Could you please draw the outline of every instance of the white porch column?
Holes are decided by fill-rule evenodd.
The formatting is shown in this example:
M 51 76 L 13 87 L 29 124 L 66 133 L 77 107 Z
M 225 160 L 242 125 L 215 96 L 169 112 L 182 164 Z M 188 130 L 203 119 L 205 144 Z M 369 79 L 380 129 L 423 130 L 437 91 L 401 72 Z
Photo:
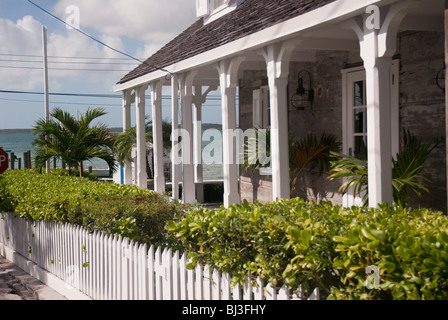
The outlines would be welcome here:
M 418 1 L 404 1 L 381 9 L 381 14 L 385 16 L 379 30 L 366 23 L 365 19 L 353 19 L 347 25 L 357 33 L 360 43 L 360 52 L 366 71 L 368 146 L 368 180 L 369 206 L 374 208 L 383 203 L 393 204 L 392 169 L 391 116 L 391 84 L 390 73 L 392 65 L 392 58 L 396 51 L 398 27 L 409 9 L 418 3 Z
M 195 90 L 193 102 L 194 104 L 193 125 L 194 131 L 194 159 L 196 190 L 196 197 L 198 202 L 204 202 L 204 194 L 203 175 L 202 152 L 202 106 L 204 102 L 202 92 L 202 85 L 195 85 Z
M 206 100 L 209 93 L 217 90 L 217 86 L 211 86 L 203 93 L 202 89 L 202 85 L 195 85 L 195 91 L 193 100 L 194 106 L 193 122 L 194 132 L 194 159 L 195 171 L 196 193 L 196 197 L 198 202 L 204 202 L 204 185 L 202 155 L 202 107 Z
M 155 81 L 150 84 L 151 90 L 152 114 L 153 141 L 154 159 L 154 191 L 162 195 L 165 191 L 164 162 L 163 134 L 162 117 L 162 86 L 163 86 L 161 81 Z
M 143 85 L 136 88 L 136 111 L 137 109 L 136 117 L 137 147 L 137 160 L 136 164 L 137 186 L 143 189 L 147 189 L 147 171 L 146 166 L 147 166 L 146 143 L 146 122 L 145 103 L 146 105 L 145 97 L 145 93 L 148 85 Z
M 179 183 L 181 171 L 180 165 L 176 161 L 178 155 L 174 156 L 173 152 L 175 152 L 178 139 L 173 136 L 178 134 L 177 130 L 179 129 L 179 83 L 178 76 L 174 74 L 171 81 L 172 99 L 172 154 L 171 158 L 172 168 L 171 166 L 172 174 L 172 198 L 178 200 L 179 198 Z
M 240 58 L 226 60 L 219 62 L 217 67 L 219 73 L 222 102 L 222 116 L 223 138 L 223 162 L 224 184 L 224 206 L 228 207 L 233 204 L 239 204 L 240 200 L 238 178 L 238 164 L 237 160 L 239 156 L 236 153 L 236 142 L 234 138 L 236 130 L 236 101 L 237 79 L 237 75 L 240 64 L 243 60 Z
M 195 72 L 189 72 L 180 76 L 179 75 L 182 110 L 182 123 L 183 133 L 188 137 L 182 136 L 182 153 L 183 165 L 182 194 L 183 202 L 192 204 L 196 202 L 196 197 L 194 177 L 193 145 L 192 142 L 193 133 L 192 116 L 193 86 L 193 80 L 195 76 Z
M 267 70 L 269 83 L 271 112 L 271 160 L 272 172 L 273 200 L 290 198 L 289 156 L 288 129 L 288 103 L 287 90 L 290 60 L 295 44 L 286 42 L 285 43 L 275 44 L 269 46 L 262 51 L 264 57 L 267 65 Z
M 131 128 L 131 105 L 132 101 L 131 94 L 131 90 L 125 90 L 127 91 L 123 91 L 123 130 L 124 132 L 129 129 Z M 131 185 L 132 183 L 132 164 L 130 161 L 126 161 L 123 167 L 123 183 L 126 185 Z M 135 101 L 135 97 L 134 95 L 134 99 Z

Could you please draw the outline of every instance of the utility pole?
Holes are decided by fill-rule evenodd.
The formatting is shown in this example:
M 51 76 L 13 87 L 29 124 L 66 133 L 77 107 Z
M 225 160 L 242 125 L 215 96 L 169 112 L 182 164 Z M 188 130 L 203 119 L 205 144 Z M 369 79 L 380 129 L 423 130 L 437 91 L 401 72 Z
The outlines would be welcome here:
M 45 115 L 45 119 L 47 122 L 50 120 L 49 99 L 48 73 L 48 64 L 47 43 L 47 29 L 44 25 L 42 28 L 43 48 L 43 52 L 44 74 L 44 97 Z M 49 159 L 46 164 L 46 173 L 49 174 L 50 172 L 51 164 Z

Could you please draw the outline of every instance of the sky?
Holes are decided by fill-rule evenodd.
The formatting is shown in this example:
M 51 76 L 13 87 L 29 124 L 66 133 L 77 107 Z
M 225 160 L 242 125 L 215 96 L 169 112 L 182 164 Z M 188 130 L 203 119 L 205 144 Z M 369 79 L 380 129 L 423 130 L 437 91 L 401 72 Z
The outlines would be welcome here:
M 0 0 L 0 129 L 23 129 L 32 128 L 37 120 L 45 115 L 43 91 L 44 85 L 42 31 L 42 26 L 46 26 L 48 31 L 49 87 L 50 97 L 50 111 L 57 107 L 78 115 L 84 112 L 90 107 L 105 107 L 108 113 L 100 121 L 111 127 L 122 127 L 121 94 L 116 98 L 80 97 L 79 95 L 92 94 L 113 95 L 113 86 L 125 75 L 137 66 L 138 62 L 117 53 L 84 36 L 75 30 L 71 30 L 65 25 L 36 7 L 26 0 Z M 32 0 L 38 5 L 68 23 L 79 23 L 79 28 L 90 35 L 116 49 L 142 60 L 146 59 L 193 23 L 196 19 L 195 0 Z M 168 98 L 163 105 L 163 118 L 169 120 L 170 116 L 170 102 Z M 216 119 L 208 118 L 204 111 L 204 122 L 218 123 Z M 28 93 L 6 93 L 1 91 L 19 91 Z M 135 112 L 133 112 L 133 124 L 135 124 Z M 60 93 L 71 95 L 52 95 Z M 146 112 L 150 116 L 150 107 Z M 217 108 L 216 104 L 210 108 Z

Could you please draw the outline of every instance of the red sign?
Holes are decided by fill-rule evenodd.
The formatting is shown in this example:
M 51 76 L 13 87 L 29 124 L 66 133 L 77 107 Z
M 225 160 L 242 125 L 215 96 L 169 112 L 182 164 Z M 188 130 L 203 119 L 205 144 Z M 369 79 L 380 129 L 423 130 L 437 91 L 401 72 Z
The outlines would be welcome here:
M 8 155 L 9 154 L 5 152 L 4 149 L 0 148 L 0 174 L 4 173 L 7 170 L 9 166 Z

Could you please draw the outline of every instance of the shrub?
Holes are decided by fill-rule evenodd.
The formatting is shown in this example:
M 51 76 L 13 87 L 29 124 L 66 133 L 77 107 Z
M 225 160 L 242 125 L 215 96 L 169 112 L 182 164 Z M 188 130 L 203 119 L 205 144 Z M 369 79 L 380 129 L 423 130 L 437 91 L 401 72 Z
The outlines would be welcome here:
M 341 287 L 333 289 L 332 298 L 337 299 L 388 299 L 423 300 L 448 299 L 448 224 L 447 217 L 440 214 L 421 209 L 409 211 L 404 209 L 383 207 L 383 210 L 371 211 L 364 221 L 351 224 L 349 229 L 341 236 L 335 238 L 337 255 L 334 261 L 334 266 L 340 271 Z M 369 290 L 366 286 L 366 273 L 365 268 L 370 265 L 378 266 L 380 273 L 379 290 Z
M 171 202 L 166 198 L 148 190 L 140 189 L 134 186 L 126 186 L 92 181 L 86 178 L 71 177 L 54 174 L 49 175 L 27 170 L 9 171 L 0 176 L 0 211 L 13 212 L 26 219 L 37 221 L 41 220 L 53 222 L 70 223 L 83 226 L 90 231 L 98 230 L 108 234 L 114 234 L 123 236 L 135 241 L 158 245 L 168 245 L 166 231 L 164 230 L 167 220 L 179 219 L 187 207 L 177 202 Z
M 66 169 L 59 168 L 57 169 L 52 169 L 50 170 L 50 174 L 56 175 L 59 176 L 63 176 L 80 177 L 80 173 L 79 170 L 75 169 L 68 170 Z M 99 180 L 97 176 L 95 174 L 88 172 L 82 172 L 82 175 L 83 177 L 93 181 L 97 181 Z
M 355 207 L 347 209 L 324 202 L 317 204 L 298 199 L 284 200 L 265 205 L 258 203 L 251 205 L 247 202 L 218 210 L 195 209 L 188 213 L 182 221 L 168 223 L 169 236 L 181 242 L 192 260 L 191 267 L 198 263 L 205 263 L 218 270 L 232 274 L 240 284 L 249 275 L 254 278 L 260 276 L 267 282 L 271 282 L 280 286 L 285 284 L 294 291 L 302 284 L 305 294 L 310 293 L 316 286 L 320 287 L 323 296 L 332 299 L 443 299 L 448 297 L 448 233 L 448 222 L 446 216 L 427 210 L 408 210 L 385 206 L 377 210 Z M 372 264 L 380 268 L 380 289 L 370 290 L 365 287 L 369 275 L 364 269 Z

